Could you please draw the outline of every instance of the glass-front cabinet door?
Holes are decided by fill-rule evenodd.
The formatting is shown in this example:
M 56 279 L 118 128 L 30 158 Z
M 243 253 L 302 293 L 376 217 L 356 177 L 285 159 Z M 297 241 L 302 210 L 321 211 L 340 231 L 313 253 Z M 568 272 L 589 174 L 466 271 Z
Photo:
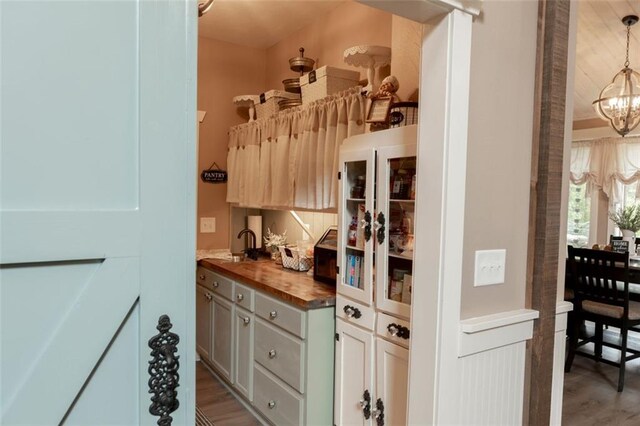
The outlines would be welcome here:
M 409 319 L 410 312 L 413 271 L 416 169 L 416 145 L 402 145 L 378 148 L 377 163 L 377 172 L 378 176 L 376 213 L 373 225 L 376 242 L 376 307 L 380 310 Z
M 338 257 L 339 271 L 337 278 L 338 293 L 359 301 L 370 306 L 373 301 L 373 252 L 374 248 L 372 223 L 375 204 L 375 151 L 369 148 L 358 150 L 341 152 L 340 161 L 340 175 L 339 208 L 341 219 L 338 246 Z

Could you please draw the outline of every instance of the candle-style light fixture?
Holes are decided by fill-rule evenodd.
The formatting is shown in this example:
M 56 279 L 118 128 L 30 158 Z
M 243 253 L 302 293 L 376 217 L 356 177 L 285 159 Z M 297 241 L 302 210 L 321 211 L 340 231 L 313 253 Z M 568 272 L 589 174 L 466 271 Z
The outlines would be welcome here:
M 601 92 L 598 99 L 593 102 L 594 107 L 601 118 L 609 122 L 610 125 L 619 135 L 624 136 L 634 129 L 640 122 L 640 74 L 629 67 L 629 55 L 630 27 L 638 22 L 638 16 L 630 15 L 622 18 L 622 23 L 627 27 L 626 50 L 626 59 L 624 64 L 624 68 L 615 75 L 610 84 L 605 87 Z

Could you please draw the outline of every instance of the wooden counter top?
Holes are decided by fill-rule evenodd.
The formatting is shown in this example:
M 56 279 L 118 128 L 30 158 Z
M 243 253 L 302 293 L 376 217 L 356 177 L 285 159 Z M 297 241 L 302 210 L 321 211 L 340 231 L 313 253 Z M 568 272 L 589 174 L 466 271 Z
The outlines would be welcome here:
M 285 269 L 271 260 L 233 262 L 215 259 L 202 259 L 197 263 L 201 266 L 229 277 L 243 284 L 251 286 L 304 309 L 311 309 L 336 305 L 336 287 L 316 281 L 305 272 L 301 272 Z

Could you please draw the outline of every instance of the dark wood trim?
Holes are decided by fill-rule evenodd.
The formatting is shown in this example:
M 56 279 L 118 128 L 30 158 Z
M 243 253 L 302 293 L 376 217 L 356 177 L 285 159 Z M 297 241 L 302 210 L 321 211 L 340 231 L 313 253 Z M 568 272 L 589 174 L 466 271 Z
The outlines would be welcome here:
M 528 362 L 530 375 L 527 404 L 528 410 L 523 421 L 531 426 L 548 425 L 550 420 L 555 324 L 560 220 L 565 116 L 567 62 L 570 8 L 570 0 L 539 0 L 537 64 L 533 138 L 528 257 L 527 268 L 527 301 L 530 307 L 540 312 L 540 318 L 535 321 L 533 337 L 529 345 L 530 358 Z

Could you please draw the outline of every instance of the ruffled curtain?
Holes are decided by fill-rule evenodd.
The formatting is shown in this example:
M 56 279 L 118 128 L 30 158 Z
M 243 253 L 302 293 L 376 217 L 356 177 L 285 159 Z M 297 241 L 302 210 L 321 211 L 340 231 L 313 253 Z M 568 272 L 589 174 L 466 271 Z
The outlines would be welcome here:
M 337 177 L 339 149 L 345 138 L 364 132 L 365 101 L 360 92 L 360 88 L 354 88 L 315 102 L 306 107 L 300 107 L 287 110 L 268 118 L 233 127 L 230 131 L 228 159 L 228 186 L 227 201 L 243 206 L 281 208 L 300 208 L 316 210 L 336 209 L 337 205 L 338 187 Z
M 627 185 L 640 182 L 640 137 L 628 137 L 626 138 L 605 138 L 588 141 L 573 142 L 571 155 L 570 178 L 571 182 L 578 185 L 587 183 L 587 189 L 596 188 L 602 189 L 612 202 L 616 202 L 621 199 L 620 184 Z

